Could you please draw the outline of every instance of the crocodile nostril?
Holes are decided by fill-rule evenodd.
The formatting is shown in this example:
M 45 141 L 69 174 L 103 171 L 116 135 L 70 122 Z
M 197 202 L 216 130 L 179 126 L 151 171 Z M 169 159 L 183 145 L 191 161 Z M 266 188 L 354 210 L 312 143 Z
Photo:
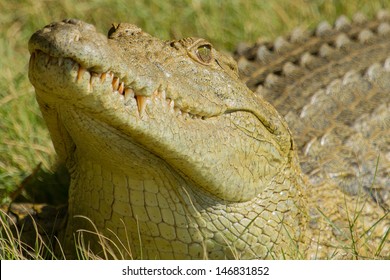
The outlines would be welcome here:
M 46 27 L 42 29 L 42 32 L 43 34 L 51 32 L 53 30 L 49 27 Z

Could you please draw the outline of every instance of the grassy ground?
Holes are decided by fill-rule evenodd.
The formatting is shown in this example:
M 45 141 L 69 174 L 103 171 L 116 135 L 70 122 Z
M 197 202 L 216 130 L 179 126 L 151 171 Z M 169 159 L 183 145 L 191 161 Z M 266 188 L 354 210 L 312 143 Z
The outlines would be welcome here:
M 44 170 L 51 170 L 55 160 L 55 153 L 34 97 L 34 90 L 28 80 L 27 73 L 29 55 L 27 48 L 27 42 L 32 33 L 50 22 L 72 17 L 79 18 L 94 24 L 99 30 L 106 32 L 112 23 L 124 21 L 137 24 L 145 30 L 163 39 L 195 36 L 208 38 L 218 49 L 233 50 L 236 44 L 242 41 L 253 42 L 259 37 L 270 39 L 287 32 L 298 25 L 313 28 L 321 20 L 326 19 L 331 22 L 341 14 L 351 15 L 358 11 L 362 11 L 370 17 L 377 9 L 389 7 L 389 0 L 356 1 L 298 0 L 270 0 L 266 1 L 228 0 L 208 1 L 204 0 L 166 1 L 155 0 L 141 1 L 135 0 L 129 1 L 121 0 L 109 1 L 97 0 L 93 1 L 75 0 L 62 1 L 46 0 L 19 0 L 15 1 L 0 1 L 0 156 L 0 205 L 11 200 L 13 192 L 20 186 L 22 181 L 41 163 Z

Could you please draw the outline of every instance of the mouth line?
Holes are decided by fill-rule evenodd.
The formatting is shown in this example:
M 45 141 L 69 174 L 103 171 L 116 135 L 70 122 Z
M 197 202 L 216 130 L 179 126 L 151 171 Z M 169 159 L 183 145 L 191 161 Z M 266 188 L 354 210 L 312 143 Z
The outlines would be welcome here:
M 89 80 L 88 87 L 89 91 L 93 92 L 93 85 L 96 81 L 100 81 L 102 83 L 109 81 L 112 86 L 112 94 L 116 95 L 118 99 L 122 102 L 124 106 L 128 106 L 135 101 L 137 108 L 138 115 L 141 119 L 145 115 L 146 107 L 152 105 L 159 105 L 165 107 L 169 113 L 175 114 L 175 116 L 187 120 L 187 119 L 198 120 L 204 120 L 211 117 L 215 117 L 216 115 L 209 116 L 191 112 L 192 111 L 187 111 L 177 106 L 177 102 L 171 98 L 167 97 L 167 89 L 162 86 L 163 85 L 158 86 L 151 96 L 141 95 L 137 89 L 127 84 L 118 77 L 114 72 L 109 70 L 105 72 L 97 72 L 86 68 L 72 58 L 52 56 L 38 49 L 31 53 L 30 63 L 35 60 L 39 56 L 46 67 L 50 64 L 60 67 L 63 65 L 65 60 L 70 61 L 74 65 L 72 70 L 77 72 L 74 83 L 81 83 L 84 75 L 89 75 Z

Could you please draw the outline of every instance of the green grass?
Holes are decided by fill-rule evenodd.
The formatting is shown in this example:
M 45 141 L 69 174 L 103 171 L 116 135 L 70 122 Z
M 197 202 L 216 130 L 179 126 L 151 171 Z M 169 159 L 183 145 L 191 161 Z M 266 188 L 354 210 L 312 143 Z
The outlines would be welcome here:
M 23 188 L 24 179 L 30 175 L 40 163 L 43 170 L 51 172 L 55 163 L 55 153 L 47 130 L 34 97 L 34 90 L 27 77 L 29 55 L 27 47 L 28 40 L 32 33 L 51 22 L 67 18 L 79 18 L 96 25 L 98 29 L 105 33 L 113 22 L 130 22 L 138 25 L 148 32 L 163 39 L 191 36 L 203 37 L 211 41 L 216 48 L 231 51 L 240 41 L 253 42 L 259 38 L 270 39 L 287 32 L 297 26 L 302 26 L 311 29 L 320 21 L 326 19 L 332 23 L 340 14 L 352 15 L 359 10 L 371 17 L 377 9 L 389 7 L 389 0 L 356 1 L 296 0 L 269 0 L 265 1 L 227 0 L 205 1 L 201 0 L 169 1 L 152 0 L 146 1 L 127 1 L 123 0 L 109 1 L 96 0 L 92 1 L 74 0 L 64 1 L 42 0 L 0 1 L 0 158 L 0 205 L 11 201 L 12 195 L 20 190 L 21 196 L 27 199 L 33 199 Z

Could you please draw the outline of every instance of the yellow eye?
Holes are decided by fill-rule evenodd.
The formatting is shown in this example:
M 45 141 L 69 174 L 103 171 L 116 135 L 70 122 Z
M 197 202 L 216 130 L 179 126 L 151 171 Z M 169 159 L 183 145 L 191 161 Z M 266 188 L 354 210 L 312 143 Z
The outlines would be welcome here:
M 212 61 L 211 49 L 211 45 L 202 45 L 198 47 L 196 51 L 196 54 L 199 60 L 204 63 L 210 63 L 211 59 Z

